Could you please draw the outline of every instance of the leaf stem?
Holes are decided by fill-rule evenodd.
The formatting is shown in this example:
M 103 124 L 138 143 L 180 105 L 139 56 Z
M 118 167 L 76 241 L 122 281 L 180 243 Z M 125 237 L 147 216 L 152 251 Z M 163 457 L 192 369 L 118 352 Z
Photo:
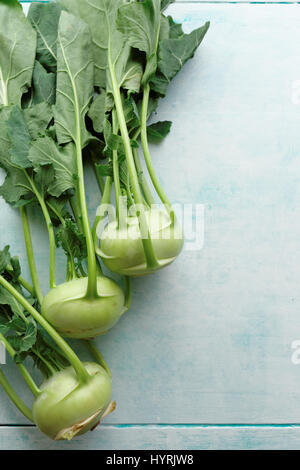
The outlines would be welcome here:
M 33 286 L 21 276 L 20 275 L 18 279 L 20 283 L 31 295 L 33 295 L 37 296 L 37 295 Z
M 24 308 L 41 326 L 49 335 L 60 348 L 62 350 L 66 357 L 72 365 L 77 374 L 79 382 L 84 383 L 89 379 L 89 375 L 85 368 L 77 356 L 74 352 L 66 342 L 56 331 L 40 314 L 10 283 L 6 281 L 4 277 L 0 275 L 0 283 L 7 291 L 11 293 L 14 297 Z
M 23 228 L 27 256 L 31 277 L 33 283 L 34 291 L 39 303 L 42 304 L 43 299 L 43 295 L 41 289 L 38 276 L 33 249 L 33 247 L 28 218 L 26 207 L 22 207 L 20 211 L 21 211 L 21 216 Z M 24 287 L 28 290 L 25 286 Z
M 47 227 L 48 231 L 49 239 L 49 249 L 50 253 L 49 254 L 50 258 L 49 265 L 49 275 L 50 287 L 51 289 L 55 287 L 55 236 L 53 226 L 50 215 L 43 197 L 42 197 L 37 188 L 32 178 L 28 174 L 26 170 L 24 172 L 31 186 L 33 191 L 37 198 L 43 213 Z
M 116 214 L 118 223 L 119 225 L 120 209 L 121 191 L 120 184 L 119 167 L 118 156 L 118 152 L 117 150 L 113 150 L 113 171 L 114 187 L 115 191 L 116 209 Z M 117 120 L 116 110 L 114 109 L 112 113 L 112 117 L 113 131 L 114 134 L 118 134 L 119 128 Z
M 154 249 L 144 208 L 143 199 L 139 183 L 134 161 L 130 139 L 123 110 L 120 89 L 118 85 L 113 64 L 112 64 L 110 52 L 110 44 L 109 42 L 108 62 L 114 98 L 120 130 L 123 140 L 127 164 L 128 169 L 132 186 L 135 204 L 139 206 L 140 214 L 140 230 L 143 226 L 146 236 L 142 236 L 142 240 L 147 266 L 150 269 L 156 269 L 159 265 Z
M 101 193 L 102 194 L 103 194 L 104 188 L 105 183 L 104 182 L 102 175 L 100 173 L 98 168 L 97 167 L 97 162 L 95 158 L 93 158 L 93 168 L 97 181 L 98 186 Z
M 80 231 L 83 231 L 82 222 L 80 211 L 80 209 L 77 202 L 77 198 L 76 197 L 72 197 L 70 200 L 70 205 L 75 219 L 77 224 Z
M 34 422 L 33 417 L 31 410 L 30 410 L 16 393 L 6 378 L 2 370 L 0 368 L 0 384 L 4 390 L 11 400 L 15 405 L 21 412 L 22 414 L 32 422 Z
M 26 383 L 33 394 L 36 398 L 41 392 L 40 390 L 32 378 L 26 367 L 22 364 L 19 364 L 15 363 L 18 368 Z M 5 337 L 0 333 L 0 342 L 2 342 L 11 358 L 14 359 L 16 352 Z
M 82 157 L 81 142 L 81 138 L 80 121 L 81 120 L 77 119 L 77 131 L 76 148 L 77 162 L 79 202 L 81 212 L 82 220 L 83 231 L 85 236 L 87 249 L 88 259 L 88 284 L 86 296 L 89 298 L 93 299 L 98 297 L 97 286 L 97 264 L 95 251 L 94 249 L 93 238 L 89 220 L 86 198 Z
M 103 356 L 95 345 L 94 342 L 90 340 L 86 340 L 86 344 L 91 353 L 94 357 L 97 362 L 103 367 L 108 374 L 110 378 L 112 377 L 111 372 Z
M 48 361 L 40 354 L 39 353 L 38 351 L 34 350 L 33 351 L 38 358 L 43 362 L 48 369 L 52 375 L 53 375 L 56 371 Z
M 134 147 L 133 152 L 136 168 L 138 172 L 141 176 L 140 177 L 141 185 L 147 204 L 150 206 L 155 203 L 155 201 L 152 195 L 151 191 L 149 187 L 146 179 L 144 175 L 139 157 L 138 150 L 139 149 L 135 148 Z
M 101 209 L 101 206 L 105 205 L 110 203 L 111 198 L 112 182 L 112 178 L 108 175 L 105 182 L 103 194 L 101 202 L 99 209 Z M 93 234 L 94 246 L 97 247 L 98 240 L 97 239 L 97 230 L 98 226 L 102 221 L 104 219 L 104 215 L 98 215 L 95 219 L 93 226 Z
M 174 212 L 172 208 L 171 204 L 164 191 L 158 179 L 152 162 L 150 153 L 149 149 L 147 133 L 147 126 L 148 108 L 150 92 L 150 85 L 148 84 L 144 87 L 143 96 L 141 116 L 141 139 L 143 152 L 146 164 L 151 180 L 156 191 L 159 197 L 165 206 L 169 214 L 174 218 Z

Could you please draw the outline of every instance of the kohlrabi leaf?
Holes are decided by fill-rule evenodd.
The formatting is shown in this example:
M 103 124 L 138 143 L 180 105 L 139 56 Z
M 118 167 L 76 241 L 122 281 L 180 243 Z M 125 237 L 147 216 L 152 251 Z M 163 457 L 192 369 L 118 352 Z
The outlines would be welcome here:
M 37 104 L 45 102 L 51 105 L 55 104 L 56 82 L 56 77 L 54 73 L 49 72 L 37 61 L 35 61 L 32 80 L 32 85 L 30 90 L 28 94 L 23 102 L 25 107 L 29 107 L 33 104 Z
M 24 309 L 23 308 L 13 295 L 8 292 L 4 287 L 0 286 L 0 305 L 9 307 L 15 315 L 20 316 L 24 315 L 23 314 Z
M 7 175 L 5 180 L 0 189 L 0 194 L 8 203 L 13 204 L 17 203 L 22 197 L 28 195 L 31 191 L 30 185 L 25 175 L 24 171 L 12 163 L 10 153 L 10 140 L 7 131 L 6 122 L 9 117 L 11 110 L 10 108 L 3 108 L 0 112 L 0 167 L 6 171 Z
M 95 85 L 106 89 L 107 48 L 106 17 L 106 4 L 109 4 L 110 0 L 60 0 L 60 4 L 70 12 L 82 18 L 90 27 L 93 38 L 93 43 L 92 45 L 93 49 L 95 72 Z M 117 0 L 120 4 L 121 0 Z M 110 3 L 116 3 L 115 1 Z
M 175 2 L 175 0 L 161 0 L 161 10 L 164 11 L 170 4 Z
M 9 246 L 7 246 L 2 250 L 0 252 L 0 273 L 3 273 L 6 269 L 9 263 L 10 263 L 10 259 Z
M 16 1 L 6 2 L 0 2 L 0 105 L 21 104 L 21 100 L 22 96 L 30 87 L 35 57 L 36 45 L 36 34 Z
M 7 175 L 3 184 L 0 189 L 0 195 L 9 203 L 17 207 L 21 207 L 38 199 L 35 189 L 39 192 L 41 197 L 48 195 L 51 189 L 56 196 L 62 194 L 58 190 L 58 186 L 62 187 L 61 192 L 68 185 L 66 181 L 62 182 L 62 178 L 56 175 L 54 165 L 53 156 L 50 152 L 52 148 L 56 146 L 55 142 L 48 137 L 43 138 L 49 140 L 47 147 L 44 150 L 48 158 L 44 161 L 45 157 L 39 153 L 40 162 L 29 158 L 33 146 L 38 144 L 40 139 L 39 135 L 45 133 L 48 123 L 52 118 L 51 106 L 46 103 L 41 103 L 30 108 L 22 109 L 17 106 L 3 108 L 0 114 L 0 141 L 2 144 L 0 148 L 0 166 L 5 169 Z M 67 149 L 65 148 L 61 151 L 65 157 L 69 156 Z M 68 161 L 64 165 L 71 165 Z M 63 180 L 67 180 L 64 173 Z M 61 166 L 57 172 L 58 174 L 61 170 Z
M 37 59 L 48 71 L 56 72 L 57 56 L 57 36 L 59 20 L 62 8 L 59 4 L 50 2 L 49 4 L 35 3 L 31 4 L 28 14 L 28 18 L 37 33 L 37 49 L 36 53 Z
M 61 217 L 65 218 L 66 216 L 66 205 L 69 200 L 69 195 L 67 194 L 63 194 L 59 197 L 55 197 L 49 196 L 47 199 L 47 203 L 48 207 L 50 210 L 51 220 L 56 219 L 56 225 L 60 225 L 61 223 Z
M 84 236 L 78 229 L 77 225 L 73 222 L 71 218 L 65 218 L 65 224 L 60 227 L 56 234 L 57 244 L 62 247 L 66 255 L 77 261 L 77 263 L 82 263 L 87 257 L 86 241 Z
M 108 97 L 108 96 L 104 90 L 95 98 L 89 110 L 88 115 L 92 121 L 94 130 L 98 133 L 102 133 L 104 128 L 104 124 L 105 118 L 106 113 L 112 109 L 111 102 Z
M 45 200 L 47 195 L 48 192 L 49 194 L 50 189 L 49 189 L 53 183 L 54 177 L 55 175 L 54 170 L 52 166 L 44 166 L 40 165 L 40 166 L 35 168 L 33 177 L 34 179 L 34 183 L 41 197 Z
M 52 117 L 52 110 L 50 105 L 44 102 L 23 110 L 17 106 L 12 107 L 8 118 L 6 121 L 7 134 L 11 144 L 10 147 L 10 151 L 11 163 L 14 164 L 20 168 L 30 168 L 32 165 L 28 157 L 32 139 L 37 138 L 39 134 L 45 132 Z
M 73 189 L 76 183 L 75 178 L 77 173 L 75 151 L 74 144 L 70 143 L 62 147 L 58 146 L 50 137 L 47 136 L 41 137 L 32 142 L 29 153 L 29 159 L 36 170 L 41 166 L 46 166 L 51 165 L 54 170 L 54 176 L 48 186 L 48 193 L 53 196 L 58 197 L 64 192 L 69 189 Z
M 6 338 L 17 353 L 27 352 L 32 348 L 36 341 L 37 333 L 37 328 L 36 324 L 33 319 L 29 318 L 27 322 L 24 326 L 24 332 L 21 334 L 13 336 L 7 336 Z
M 30 168 L 32 165 L 28 158 L 30 144 L 31 138 L 22 110 L 17 106 L 13 106 L 11 110 L 10 114 L 6 122 L 7 132 L 11 144 L 10 147 L 10 151 L 11 163 L 19 168 Z
M 132 96 L 127 97 L 124 95 L 122 95 L 122 105 L 125 119 L 127 126 L 127 127 L 129 134 L 131 134 L 135 132 L 140 126 L 140 111 L 135 101 Z
M 158 143 L 162 141 L 169 133 L 172 125 L 172 122 L 168 121 L 159 121 L 159 122 L 152 124 L 147 127 L 148 140 L 152 143 Z
M 157 68 L 157 51 L 160 34 L 161 22 L 161 0 L 145 0 L 142 2 L 133 2 L 127 3 L 119 8 L 117 18 L 117 27 L 124 35 L 129 45 L 141 51 L 146 53 L 147 61 L 145 71 L 143 77 L 143 84 L 147 83 L 155 73 Z
M 44 101 L 40 103 L 24 109 L 22 112 L 25 120 L 30 137 L 33 139 L 37 138 L 40 134 L 44 134 L 50 123 L 53 118 L 53 111 L 51 105 Z
M 90 136 L 86 129 L 85 122 L 85 116 L 87 112 L 93 96 L 94 76 L 94 67 L 92 54 L 91 39 L 88 26 L 80 19 L 64 11 L 63 11 L 60 18 L 58 34 L 57 55 L 58 62 L 57 81 L 57 88 L 55 112 L 55 121 L 57 137 L 60 144 L 67 143 L 72 141 L 82 148 L 86 145 Z
M 170 82 L 177 74 L 188 60 L 193 57 L 197 49 L 201 43 L 209 27 L 209 21 L 201 27 L 193 31 L 189 34 L 184 34 L 178 37 L 174 37 L 161 41 L 159 45 L 159 51 L 158 72 L 152 80 L 152 89 L 161 95 L 165 96 L 167 88 Z
M 103 134 L 105 142 L 105 147 L 103 151 L 103 154 L 107 157 L 111 157 L 114 150 L 119 150 L 120 152 L 123 148 L 123 142 L 121 136 L 113 133 L 112 127 L 109 120 L 106 117 L 104 124 Z
M 6 167 L 1 163 L 1 167 L 5 169 L 7 173 L 7 175 L 4 182 L 0 188 L 0 196 L 3 197 L 6 202 L 10 204 L 15 205 L 19 204 L 22 198 L 31 194 L 32 190 L 23 170 L 18 169 L 7 163 Z
M 130 46 L 122 34 L 117 30 L 116 23 L 117 12 L 119 7 L 124 4 L 124 0 L 61 0 L 60 2 L 63 6 L 81 17 L 88 25 L 92 35 L 93 45 L 93 52 L 95 68 L 95 85 L 111 91 L 110 76 L 107 72 L 109 60 L 114 69 L 118 85 L 131 92 L 138 92 L 140 88 L 140 84 L 143 73 L 142 64 L 138 61 Z
M 170 16 L 168 16 L 169 28 L 169 37 L 170 39 L 174 39 L 179 38 L 184 35 L 184 32 L 181 24 L 174 22 L 173 18 Z

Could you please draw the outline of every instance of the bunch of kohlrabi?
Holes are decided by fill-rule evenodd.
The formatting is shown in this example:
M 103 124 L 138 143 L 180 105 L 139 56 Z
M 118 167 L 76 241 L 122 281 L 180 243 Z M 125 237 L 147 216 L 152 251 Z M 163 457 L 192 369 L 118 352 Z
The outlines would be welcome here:
M 164 14 L 169 0 L 128 1 L 124 0 L 63 0 L 47 4 L 32 4 L 26 19 L 17 0 L 5 0 L 0 3 L 0 165 L 6 172 L 6 178 L 0 189 L 0 195 L 21 214 L 32 285 L 20 276 L 19 265 L 6 248 L 0 255 L 0 336 L 35 397 L 32 414 L 12 389 L 1 372 L 1 383 L 15 404 L 51 438 L 68 438 L 92 428 L 111 407 L 111 384 L 108 369 L 92 343 L 87 343 L 100 364 L 83 364 L 60 336 L 83 339 L 89 339 L 107 332 L 131 306 L 131 287 L 129 278 L 155 272 L 173 262 L 181 252 L 183 245 L 183 233 L 172 206 L 159 182 L 150 156 L 149 143 L 161 141 L 170 132 L 171 122 L 165 121 L 148 125 L 148 119 L 156 111 L 159 99 L 165 96 L 170 82 L 196 51 L 209 27 L 208 23 L 189 34 L 184 33 L 181 26 Z M 49 243 L 49 292 L 43 295 L 35 261 L 28 210 L 33 204 L 40 207 L 48 231 Z M 84 163 L 93 165 L 102 196 L 99 214 L 91 227 L 87 208 Z M 55 260 L 57 247 L 62 247 L 66 261 L 66 282 L 56 286 Z M 46 377 L 46 381 L 39 389 L 33 381 L 23 363 L 30 356 Z M 159 210 L 142 169 L 141 154 L 144 158 L 152 184 L 164 208 Z M 124 276 L 124 289 L 102 273 L 101 261 L 113 272 Z M 113 187 L 115 196 L 115 217 L 101 230 L 105 213 L 112 199 Z M 28 292 L 29 297 L 24 296 L 23 289 Z

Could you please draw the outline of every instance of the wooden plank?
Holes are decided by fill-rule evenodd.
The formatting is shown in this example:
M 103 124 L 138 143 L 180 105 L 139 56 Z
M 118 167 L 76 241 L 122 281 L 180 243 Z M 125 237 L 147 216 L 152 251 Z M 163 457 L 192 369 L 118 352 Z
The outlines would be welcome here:
M 187 31 L 210 19 L 213 25 L 200 51 L 171 86 L 170 95 L 160 105 L 158 119 L 171 119 L 174 123 L 172 133 L 161 146 L 153 148 L 153 158 L 162 181 L 172 200 L 206 204 L 205 246 L 201 252 L 185 251 L 176 264 L 155 276 L 134 281 L 134 297 L 133 308 L 110 334 L 98 342 L 112 368 L 114 380 L 114 395 L 118 402 L 118 408 L 107 423 L 300 423 L 300 407 L 299 370 L 291 361 L 291 342 L 300 338 L 300 300 L 299 289 L 300 269 L 300 226 L 297 222 L 300 212 L 298 147 L 300 143 L 299 126 L 299 109 L 292 101 L 292 84 L 300 78 L 299 42 L 300 5 L 199 5 L 186 3 L 174 5 L 170 8 L 176 19 L 184 22 Z M 24 260 L 24 250 L 18 214 L 0 201 L 1 220 L 5 220 L 6 231 L 0 233 L 1 246 L 10 241 L 14 252 Z M 35 245 L 45 289 L 47 284 L 47 240 L 42 238 L 36 215 L 33 222 Z M 0 423 L 23 423 L 1 393 Z M 100 198 L 90 184 L 89 207 L 93 216 Z M 60 277 L 64 275 L 64 266 L 59 259 Z M 14 374 L 12 366 L 7 365 L 7 373 Z
M 75 438 L 70 442 L 60 441 L 54 442 L 43 436 L 37 429 L 28 427 L 0 427 L 0 450 L 6 450 L 99 450 L 111 450 L 118 454 L 118 450 L 211 450 L 300 450 L 300 429 L 287 427 L 205 427 L 147 426 L 119 427 L 105 425 L 87 435 Z

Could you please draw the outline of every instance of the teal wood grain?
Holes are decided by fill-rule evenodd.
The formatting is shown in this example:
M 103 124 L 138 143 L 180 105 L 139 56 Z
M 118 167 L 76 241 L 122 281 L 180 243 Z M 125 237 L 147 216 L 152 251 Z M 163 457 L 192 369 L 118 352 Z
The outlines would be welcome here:
M 176 264 L 152 277 L 134 281 L 133 307 L 116 328 L 97 342 L 112 368 L 114 380 L 114 396 L 119 407 L 105 422 L 113 424 L 150 424 L 145 427 L 121 428 L 108 425 L 73 444 L 58 444 L 58 448 L 137 448 L 266 448 L 299 447 L 299 430 L 288 428 L 223 428 L 181 427 L 177 424 L 229 423 L 300 423 L 300 369 L 291 362 L 291 343 L 300 337 L 300 253 L 299 128 L 299 106 L 292 103 L 293 87 L 300 79 L 299 40 L 300 5 L 244 5 L 196 4 L 187 2 L 174 5 L 169 9 L 178 21 L 183 21 L 186 32 L 211 19 L 211 28 L 200 50 L 172 85 L 167 99 L 160 103 L 158 119 L 171 119 L 174 123 L 171 135 L 162 145 L 153 148 L 153 158 L 164 186 L 173 202 L 200 203 L 205 205 L 205 246 L 201 252 L 185 251 Z M 32 428 L 0 427 L 0 448 L 54 448 L 55 444 L 47 441 Z M 25 265 L 24 247 L 19 215 L 0 200 L 1 225 L 0 244 L 10 243 Z M 32 220 L 34 239 L 44 291 L 47 287 L 48 249 L 46 235 L 39 216 L 35 211 Z M 0 423 L 5 426 L 26 423 L 0 390 Z M 92 218 L 99 202 L 92 175 L 88 172 L 90 213 Z M 4 369 L 15 383 L 21 383 L 11 363 Z M 63 280 L 64 268 L 62 258 L 58 256 L 58 275 Z M 150 425 L 169 423 L 168 429 Z
M 300 446 L 300 428 L 267 426 L 263 427 L 235 426 L 216 427 L 212 426 L 208 427 L 198 426 L 193 427 L 155 426 L 151 425 L 144 427 L 139 426 L 123 427 L 105 425 L 85 436 L 76 438 L 70 442 L 53 442 L 42 436 L 36 429 L 24 427 L 6 427 L 0 428 L 0 449 L 19 450 L 105 450 L 116 451 L 111 453 L 118 455 L 118 450 L 134 450 L 138 449 L 149 450 L 192 450 L 196 449 L 203 450 L 275 450 L 279 449 L 286 450 L 298 450 Z

